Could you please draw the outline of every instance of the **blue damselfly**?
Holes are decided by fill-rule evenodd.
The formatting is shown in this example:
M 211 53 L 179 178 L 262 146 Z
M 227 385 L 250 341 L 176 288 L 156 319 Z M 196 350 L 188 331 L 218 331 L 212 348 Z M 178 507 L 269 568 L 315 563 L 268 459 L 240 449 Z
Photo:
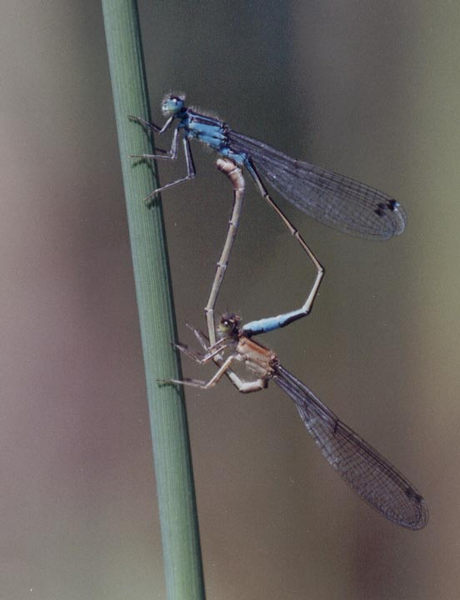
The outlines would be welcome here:
M 348 233 L 364 237 L 386 239 L 403 232 L 406 218 L 400 203 L 386 194 L 348 177 L 309 163 L 296 160 L 262 142 L 232 130 L 225 122 L 185 106 L 185 96 L 171 95 L 165 96 L 161 107 L 163 115 L 168 118 L 161 127 L 137 117 L 130 117 L 151 131 L 162 134 L 176 123 L 169 152 L 132 156 L 146 159 L 175 160 L 178 155 L 179 134 L 182 139 L 187 169 L 186 176 L 169 183 L 153 191 L 147 198 L 151 200 L 159 193 L 177 184 L 194 178 L 196 174 L 190 143 L 193 139 L 203 142 L 225 158 L 229 158 L 239 166 L 247 169 L 261 194 L 270 205 L 274 205 L 258 172 L 283 196 L 301 210 L 322 223 Z

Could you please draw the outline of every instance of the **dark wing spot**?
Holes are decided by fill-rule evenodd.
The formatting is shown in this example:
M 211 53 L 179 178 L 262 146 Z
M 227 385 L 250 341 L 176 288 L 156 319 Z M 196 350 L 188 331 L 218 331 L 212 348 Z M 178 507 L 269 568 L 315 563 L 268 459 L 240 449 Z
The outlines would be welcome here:
M 374 212 L 380 217 L 384 217 L 387 211 L 389 210 L 393 212 L 398 209 L 399 205 L 399 203 L 395 200 L 389 200 L 388 202 L 384 203 L 383 202 L 379 203 L 378 203 L 377 207 Z
M 405 490 L 406 496 L 410 499 L 420 502 L 423 500 L 423 497 L 412 488 L 411 489 L 410 487 Z

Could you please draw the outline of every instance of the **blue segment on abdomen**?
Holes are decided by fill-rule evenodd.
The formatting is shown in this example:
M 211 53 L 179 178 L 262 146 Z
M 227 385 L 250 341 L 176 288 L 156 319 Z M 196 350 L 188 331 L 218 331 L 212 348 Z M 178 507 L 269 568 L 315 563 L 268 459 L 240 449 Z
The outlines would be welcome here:
M 304 309 L 298 309 L 287 313 L 250 322 L 246 324 L 242 327 L 242 332 L 249 337 L 255 335 L 272 331 L 285 326 L 297 319 L 305 315 Z

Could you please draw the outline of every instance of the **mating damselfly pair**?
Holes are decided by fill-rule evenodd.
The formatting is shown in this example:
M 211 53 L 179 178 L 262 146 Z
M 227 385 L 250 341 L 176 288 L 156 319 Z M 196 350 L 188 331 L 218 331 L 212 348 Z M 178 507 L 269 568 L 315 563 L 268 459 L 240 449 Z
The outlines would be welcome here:
M 240 392 L 252 392 L 265 388 L 271 379 L 292 398 L 307 429 L 329 463 L 359 495 L 391 521 L 413 530 L 424 527 L 428 519 L 428 511 L 423 498 L 410 483 L 395 467 L 341 421 L 315 395 L 310 389 L 282 366 L 275 353 L 254 341 L 252 336 L 285 326 L 309 313 L 323 277 L 324 269 L 298 231 L 269 195 L 260 174 L 284 197 L 310 216 L 323 223 L 347 233 L 375 239 L 388 239 L 404 231 L 406 216 L 399 202 L 375 189 L 349 178 L 305 162 L 297 161 L 263 143 L 233 131 L 224 122 L 186 107 L 183 96 L 167 95 L 162 104 L 162 111 L 167 120 L 161 127 L 137 117 L 131 117 L 149 130 L 162 134 L 175 124 L 170 151 L 157 154 L 133 155 L 145 159 L 177 159 L 181 136 L 187 169 L 186 176 L 152 191 L 146 201 L 151 202 L 158 193 L 195 177 L 196 172 L 189 140 L 197 139 L 213 149 L 221 156 L 216 165 L 230 178 L 234 193 L 234 207 L 226 239 L 206 309 L 208 336 L 193 330 L 205 352 L 198 354 L 179 344 L 177 348 L 199 363 L 213 361 L 219 369 L 208 382 L 193 380 L 170 380 L 169 383 L 191 385 L 209 389 L 225 374 Z M 240 168 L 246 168 L 261 195 L 275 211 L 306 253 L 316 269 L 316 278 L 301 308 L 277 316 L 261 319 L 243 325 L 235 314 L 223 315 L 216 335 L 214 309 L 238 226 L 245 186 Z M 257 379 L 244 382 L 232 367 L 241 362 Z

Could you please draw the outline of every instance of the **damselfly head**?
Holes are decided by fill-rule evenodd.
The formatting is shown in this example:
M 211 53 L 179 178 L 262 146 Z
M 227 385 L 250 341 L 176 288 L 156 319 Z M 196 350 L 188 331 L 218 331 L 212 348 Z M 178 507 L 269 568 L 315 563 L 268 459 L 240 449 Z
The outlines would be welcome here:
M 169 117 L 177 114 L 183 110 L 185 106 L 185 96 L 181 95 L 168 94 L 162 101 L 161 109 L 164 116 Z
M 220 337 L 238 337 L 241 321 L 240 317 L 234 313 L 224 313 L 221 318 L 219 324 L 217 328 Z

